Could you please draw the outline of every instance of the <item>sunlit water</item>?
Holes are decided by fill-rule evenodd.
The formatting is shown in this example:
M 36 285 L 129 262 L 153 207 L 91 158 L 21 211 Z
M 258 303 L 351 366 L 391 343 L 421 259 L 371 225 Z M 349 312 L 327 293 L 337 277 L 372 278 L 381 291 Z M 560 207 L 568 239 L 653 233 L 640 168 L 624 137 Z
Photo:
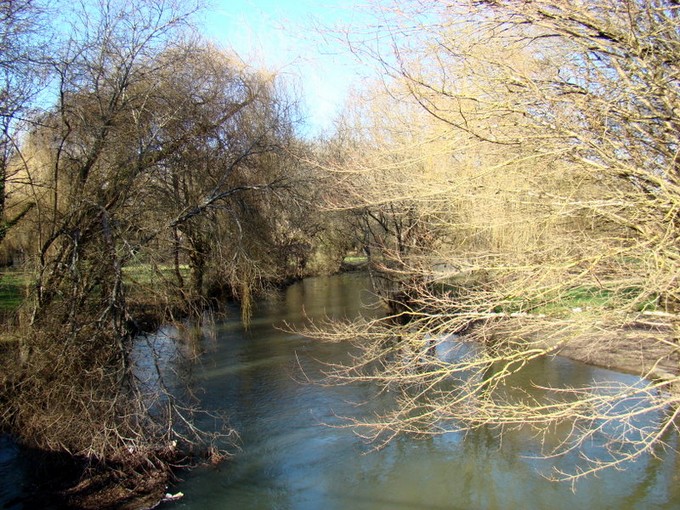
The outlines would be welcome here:
M 373 302 L 365 277 L 351 274 L 326 278 L 312 278 L 288 288 L 279 299 L 266 301 L 256 308 L 250 329 L 245 332 L 236 320 L 219 323 L 211 334 L 205 335 L 201 365 L 193 368 L 197 386 L 205 388 L 200 398 L 207 408 L 229 411 L 231 425 L 241 432 L 240 449 L 231 460 L 215 468 L 198 469 L 183 475 L 184 480 L 171 489 L 186 494 L 181 501 L 164 505 L 170 509 L 414 509 L 623 509 L 680 508 L 680 494 L 676 454 L 662 454 L 657 458 L 645 457 L 623 469 L 580 481 L 573 492 L 570 485 L 546 480 L 553 466 L 570 471 L 577 460 L 575 453 L 548 460 L 541 458 L 542 447 L 529 431 L 513 431 L 500 439 L 492 431 L 480 431 L 464 436 L 452 434 L 426 439 L 402 437 L 377 452 L 349 429 L 331 427 L 340 423 L 338 416 L 361 415 L 382 404 L 370 385 L 331 387 L 303 383 L 303 372 L 314 379 L 321 367 L 320 361 L 331 362 L 345 360 L 347 346 L 318 343 L 277 329 L 285 323 L 300 324 L 307 318 L 354 316 Z M 543 384 L 580 386 L 604 378 L 629 382 L 632 376 L 610 372 L 560 358 L 542 360 L 531 367 L 524 377 Z M 357 408 L 356 402 L 369 402 Z
M 623 471 L 609 471 L 580 481 L 572 492 L 572 485 L 548 481 L 545 476 L 554 466 L 570 472 L 578 460 L 576 453 L 545 460 L 541 443 L 527 430 L 510 431 L 501 439 L 491 430 L 481 430 L 467 435 L 451 434 L 423 439 L 400 437 L 378 452 L 349 429 L 336 427 L 344 416 L 359 416 L 389 403 L 368 384 L 330 387 L 305 382 L 305 377 L 316 379 L 324 363 L 347 360 L 347 345 L 319 343 L 285 331 L 285 324 L 300 325 L 306 320 L 380 313 L 369 306 L 374 300 L 364 276 L 348 274 L 325 278 L 311 278 L 290 287 L 279 296 L 257 303 L 249 329 L 245 331 L 237 317 L 213 323 L 206 321 L 200 329 L 178 331 L 167 327 L 138 346 L 141 371 L 152 347 L 166 372 L 188 375 L 204 409 L 228 413 L 230 425 L 240 432 L 239 450 L 223 464 L 182 473 L 182 480 L 168 490 L 186 494 L 182 500 L 161 505 L 168 509 L 293 509 L 297 510 L 370 509 L 680 509 L 678 455 L 660 450 L 657 457 L 647 456 L 625 466 Z M 528 381 L 545 384 L 579 386 L 602 380 L 634 381 L 633 377 L 603 370 L 560 358 L 542 360 L 530 366 L 523 377 Z M 3 450 L 0 443 L 0 506 L 26 467 L 17 462 L 17 450 L 9 444 Z M 599 446 L 595 440 L 588 453 L 597 455 Z

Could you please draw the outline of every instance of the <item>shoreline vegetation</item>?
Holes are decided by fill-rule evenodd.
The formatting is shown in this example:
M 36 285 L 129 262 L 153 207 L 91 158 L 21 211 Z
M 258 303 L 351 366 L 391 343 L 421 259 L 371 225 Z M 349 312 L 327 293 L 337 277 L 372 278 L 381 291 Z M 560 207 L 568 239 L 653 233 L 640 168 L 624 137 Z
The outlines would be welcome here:
M 557 353 L 575 360 L 598 366 L 645 377 L 663 376 L 667 374 L 677 375 L 680 365 L 674 347 L 670 341 L 673 335 L 672 314 L 654 310 L 641 310 L 636 321 L 627 327 L 612 331 L 592 332 L 572 338 L 562 346 L 559 339 L 546 340 L 546 346 L 555 348 Z M 164 323 L 175 318 L 183 318 L 187 312 L 179 301 L 165 309 L 162 315 L 153 301 L 144 301 L 150 296 L 148 272 L 141 265 L 126 269 L 131 276 L 130 287 L 132 291 L 129 298 L 132 303 L 131 309 L 136 322 L 139 326 L 138 333 L 151 333 Z M 0 324 L 4 331 L 0 336 L 0 344 L 9 345 L 15 344 L 19 341 L 12 333 L 13 318 L 29 292 L 30 280 L 26 273 L 16 270 L 0 271 Z M 574 315 L 593 312 L 601 303 L 571 297 L 552 307 Z M 339 271 L 368 271 L 369 260 L 366 256 L 349 255 L 343 258 Z M 295 279 L 290 279 L 275 286 L 281 288 L 294 283 Z M 138 287 L 143 292 L 135 292 L 135 282 L 144 284 Z M 536 315 L 542 315 L 542 310 L 537 310 Z
M 625 329 L 587 332 L 563 342 L 558 338 L 552 338 L 548 331 L 534 333 L 537 338 L 544 336 L 548 339 L 539 341 L 549 351 L 549 355 L 559 355 L 591 365 L 645 377 L 651 380 L 672 379 L 677 376 L 680 358 L 672 343 L 673 327 L 666 313 L 654 310 L 641 311 L 637 322 Z M 94 469 L 91 476 L 86 475 L 92 468 L 87 459 L 78 460 L 66 455 L 29 449 L 29 455 L 48 465 L 63 465 L 65 475 L 54 479 L 51 472 L 45 481 L 36 490 L 34 503 L 51 502 L 61 499 L 67 505 L 79 508 L 123 508 L 134 510 L 153 508 L 166 497 L 166 490 L 173 477 L 172 469 L 133 471 L 131 476 L 127 469 L 98 471 Z M 18 357 L 19 339 L 10 332 L 14 317 L 29 292 L 30 279 L 26 274 L 16 270 L 0 272 L 0 307 L 4 332 L 0 337 L 1 359 L 6 363 Z M 179 301 L 174 308 L 166 308 L 164 315 L 158 315 L 159 309 L 153 301 L 145 301 L 151 294 L 143 290 L 149 283 L 149 271 L 142 266 L 136 266 L 126 271 L 139 286 L 131 286 L 130 293 L 131 311 L 140 327 L 139 334 L 153 332 L 166 321 L 179 319 L 186 316 Z M 585 300 L 576 293 L 571 298 L 551 307 L 569 315 L 592 313 L 602 302 Z M 369 271 L 368 257 L 352 255 L 344 258 L 339 271 Z M 7 366 L 1 370 L 5 379 L 0 384 L 7 384 L 7 378 L 11 371 Z M 540 316 L 544 310 L 539 310 L 536 315 Z M 528 319 L 532 314 L 524 314 Z
M 673 332 L 672 314 L 657 310 L 640 310 L 635 319 L 629 326 L 615 330 L 593 331 L 572 337 L 563 345 L 558 337 L 546 341 L 545 345 L 560 355 L 600 367 L 646 377 L 665 377 L 677 375 L 680 368 L 680 356 L 672 342 Z M 131 309 L 140 334 L 153 332 L 165 322 L 186 316 L 185 304 L 178 301 L 165 308 L 161 315 L 155 302 L 149 301 L 149 283 L 153 288 L 153 282 L 149 280 L 150 271 L 138 265 L 131 268 L 126 268 L 129 278 Z M 4 331 L 0 336 L 0 344 L 9 345 L 16 344 L 19 340 L 11 333 L 15 315 L 29 293 L 30 280 L 27 274 L 19 270 L 0 271 L 0 326 Z M 603 302 L 580 297 L 576 293 L 561 302 L 552 304 L 550 309 L 563 311 L 574 316 L 596 312 Z M 342 259 L 338 272 L 368 271 L 369 261 L 366 256 L 348 255 Z M 276 283 L 275 288 L 284 288 L 302 277 Z M 543 316 L 544 310 L 538 309 L 534 315 Z M 171 268 L 164 268 L 163 272 L 170 272 Z M 531 313 L 525 313 L 525 317 L 531 317 Z M 188 273 L 188 269 L 184 266 L 183 271 Z M 545 336 L 552 337 L 547 331 Z
M 175 469 L 170 466 L 188 467 L 194 464 L 219 463 L 225 458 L 221 452 L 209 453 L 207 458 L 188 461 L 184 453 L 168 449 L 163 463 L 131 469 L 123 458 L 120 463 L 106 465 L 87 457 L 73 456 L 67 453 L 36 449 L 26 445 L 23 451 L 46 469 L 50 466 L 60 466 L 60 476 L 55 477 L 51 471 L 39 475 L 32 495 L 25 502 L 31 505 L 64 505 L 69 508 L 98 510 L 102 509 L 143 510 L 154 508 L 164 501 L 176 500 L 181 496 L 168 494 L 167 489 L 174 479 Z M 235 297 L 222 295 L 189 306 L 178 296 L 158 307 L 158 284 L 153 278 L 164 279 L 164 275 L 171 275 L 174 269 L 163 266 L 160 271 L 151 271 L 148 266 L 136 265 L 125 269 L 130 315 L 136 336 L 153 333 L 164 324 L 182 321 L 211 307 L 234 301 Z M 11 385 L 19 365 L 21 339 L 14 328 L 18 313 L 25 313 L 21 306 L 30 302 L 31 288 L 34 283 L 30 274 L 19 269 L 0 270 L 0 389 Z M 367 261 L 360 257 L 347 257 L 339 271 L 355 271 L 365 269 Z M 284 288 L 303 277 L 299 276 L 276 281 L 267 286 L 273 290 Z M 185 277 L 189 277 L 189 269 L 185 265 L 181 270 Z
M 35 497 L 27 502 L 34 504 L 61 502 L 70 508 L 144 510 L 154 508 L 169 497 L 167 490 L 174 477 L 173 470 L 165 467 L 129 471 L 129 467 L 100 470 L 90 464 L 91 460 L 74 458 L 69 455 L 29 449 L 27 454 L 37 459 L 41 465 L 60 465 L 62 476 L 54 478 L 51 470 L 35 490 Z M 534 336 L 547 338 L 538 342 L 546 348 L 549 355 L 559 355 L 595 366 L 648 378 L 652 380 L 674 379 L 678 374 L 679 360 L 677 351 L 672 343 L 673 327 L 665 312 L 641 311 L 637 321 L 628 327 L 617 330 L 593 331 L 570 337 L 566 342 L 552 336 L 549 331 L 537 331 Z M 10 333 L 13 313 L 16 313 L 28 292 L 26 287 L 30 281 L 25 274 L 15 271 L 0 272 L 0 307 L 4 334 L 0 335 L 0 359 L 7 363 L 18 356 L 18 339 Z M 144 298 L 152 294 L 138 291 L 149 288 L 141 285 L 130 284 L 131 313 L 135 313 L 135 323 L 139 325 L 139 334 L 153 332 L 165 322 L 187 317 L 179 302 L 173 307 L 166 308 L 164 315 L 158 315 L 158 307 L 152 302 L 145 302 Z M 593 306 L 602 305 L 573 299 L 558 304 L 560 309 L 574 315 L 593 312 Z M 339 271 L 368 271 L 369 263 L 367 257 L 351 255 L 344 258 Z M 134 281 L 148 283 L 148 272 L 140 265 L 128 270 Z M 12 372 L 7 365 L 2 371 L 6 379 Z M 280 289 L 294 282 L 288 280 Z M 390 313 L 387 306 L 384 313 Z M 175 462 L 169 457 L 169 464 Z M 528 319 L 532 314 L 524 314 Z
M 166 495 L 166 489 L 173 479 L 172 470 L 162 464 L 158 466 L 149 465 L 140 469 L 131 469 L 124 461 L 118 465 L 114 463 L 104 466 L 95 459 L 63 452 L 36 448 L 29 445 L 22 445 L 21 454 L 29 457 L 40 468 L 34 472 L 33 485 L 26 491 L 30 495 L 20 502 L 35 508 L 42 506 L 59 508 L 144 510 L 156 507 Z M 15 328 L 17 320 L 16 314 L 23 313 L 21 306 L 30 294 L 33 281 L 30 275 L 20 270 L 0 272 L 0 374 L 0 389 L 14 384 L 13 379 L 21 376 L 15 372 L 20 365 L 20 338 Z M 158 314 L 158 307 L 151 302 L 143 302 L 143 294 L 138 294 L 131 308 L 138 333 L 151 332 L 171 317 Z M 171 456 L 167 459 L 171 464 L 182 460 Z M 11 431 L 0 431 L 11 435 Z M 1 394 L 10 395 L 5 390 Z

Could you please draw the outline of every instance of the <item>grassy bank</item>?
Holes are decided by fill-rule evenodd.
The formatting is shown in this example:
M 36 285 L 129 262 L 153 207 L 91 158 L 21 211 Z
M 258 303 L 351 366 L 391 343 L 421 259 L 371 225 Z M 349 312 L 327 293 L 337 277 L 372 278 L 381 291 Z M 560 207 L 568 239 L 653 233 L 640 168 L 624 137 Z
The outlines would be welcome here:
M 0 316 L 5 317 L 15 312 L 23 302 L 28 292 L 28 287 L 30 283 L 30 279 L 26 273 L 20 271 L 8 270 L 0 273 Z

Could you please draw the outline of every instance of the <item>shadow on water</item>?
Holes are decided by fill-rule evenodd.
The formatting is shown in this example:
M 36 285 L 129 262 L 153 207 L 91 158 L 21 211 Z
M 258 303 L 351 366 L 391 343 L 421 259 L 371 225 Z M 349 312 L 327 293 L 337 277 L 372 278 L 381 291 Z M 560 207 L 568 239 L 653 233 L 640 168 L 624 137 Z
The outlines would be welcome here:
M 40 451 L 21 447 L 14 442 L 12 438 L 6 435 L 0 435 L 0 508 L 10 510 L 60 510 L 68 508 L 64 499 L 59 498 L 55 495 L 67 487 L 80 476 L 84 467 L 67 455 Z

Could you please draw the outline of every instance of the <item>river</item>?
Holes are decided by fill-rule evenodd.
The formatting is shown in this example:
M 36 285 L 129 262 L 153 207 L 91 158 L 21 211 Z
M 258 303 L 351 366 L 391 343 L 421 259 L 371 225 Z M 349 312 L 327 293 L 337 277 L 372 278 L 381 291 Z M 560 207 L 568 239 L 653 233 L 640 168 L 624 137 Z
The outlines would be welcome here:
M 334 388 L 305 382 L 303 373 L 315 379 L 324 363 L 347 360 L 346 345 L 320 343 L 286 331 L 283 324 L 300 325 L 306 320 L 379 313 L 370 306 L 374 301 L 365 276 L 352 273 L 329 277 L 309 278 L 290 287 L 277 296 L 256 303 L 250 326 L 246 331 L 237 318 L 205 323 L 199 333 L 185 336 L 180 350 L 173 338 L 181 334 L 173 328 L 164 328 L 147 340 L 170 370 L 189 374 L 204 408 L 229 414 L 229 424 L 240 432 L 239 446 L 231 459 L 219 465 L 186 471 L 169 491 L 186 494 L 180 501 L 163 503 L 161 509 L 221 510 L 288 509 L 302 510 L 459 509 L 675 509 L 680 508 L 678 456 L 672 449 L 628 464 L 620 471 L 610 471 L 579 481 L 573 490 L 571 484 L 551 482 L 544 476 L 554 465 L 569 471 L 577 460 L 576 453 L 552 459 L 541 458 L 541 443 L 527 430 L 515 430 L 499 438 L 491 429 L 467 434 L 450 434 L 422 439 L 400 437 L 378 452 L 349 429 L 332 426 L 342 423 L 339 416 L 358 416 L 384 404 L 369 383 Z M 607 371 L 558 357 L 538 361 L 525 372 L 527 380 L 576 385 L 602 380 L 631 381 L 633 376 Z M 17 487 L 17 456 L 10 446 L 4 459 L 0 453 L 0 506 L 10 484 Z M 599 445 L 593 443 L 587 453 L 597 456 Z

